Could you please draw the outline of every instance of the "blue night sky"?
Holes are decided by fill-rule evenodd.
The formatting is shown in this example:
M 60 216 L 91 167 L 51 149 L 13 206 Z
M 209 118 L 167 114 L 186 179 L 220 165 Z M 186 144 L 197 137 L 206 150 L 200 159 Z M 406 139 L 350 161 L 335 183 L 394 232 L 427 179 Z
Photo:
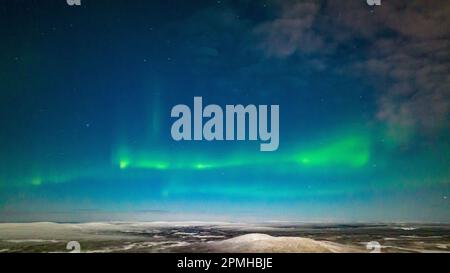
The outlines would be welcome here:
M 450 221 L 450 121 L 450 3 L 446 1 L 383 1 L 381 6 L 370 7 L 364 0 L 332 1 L 206 1 L 82 0 L 82 6 L 68 6 L 65 1 L 11 0 L 0 3 L 0 221 L 210 220 L 247 221 Z M 193 105 L 193 96 L 202 96 L 204 104 L 280 105 L 280 146 L 276 152 L 259 152 L 259 141 L 174 141 L 170 135 L 172 106 L 179 104 Z

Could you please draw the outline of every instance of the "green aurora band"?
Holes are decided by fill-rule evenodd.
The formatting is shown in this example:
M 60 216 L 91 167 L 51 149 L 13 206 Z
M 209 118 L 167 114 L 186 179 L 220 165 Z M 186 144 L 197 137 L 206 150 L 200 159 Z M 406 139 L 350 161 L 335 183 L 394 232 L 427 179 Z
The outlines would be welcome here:
M 331 167 L 354 168 L 362 168 L 369 162 L 370 156 L 370 142 L 368 137 L 363 135 L 341 137 L 324 144 L 320 147 L 306 149 L 286 154 L 281 153 L 271 154 L 251 154 L 253 155 L 240 154 L 236 156 L 229 156 L 222 160 L 208 158 L 204 156 L 196 157 L 191 155 L 189 158 L 182 158 L 175 156 L 171 158 L 159 154 L 155 155 L 138 153 L 131 156 L 127 149 L 121 149 L 118 153 L 117 164 L 120 169 L 143 169 L 166 170 L 202 170 L 209 169 L 230 168 L 249 167 L 286 166 L 286 164 L 299 167 Z

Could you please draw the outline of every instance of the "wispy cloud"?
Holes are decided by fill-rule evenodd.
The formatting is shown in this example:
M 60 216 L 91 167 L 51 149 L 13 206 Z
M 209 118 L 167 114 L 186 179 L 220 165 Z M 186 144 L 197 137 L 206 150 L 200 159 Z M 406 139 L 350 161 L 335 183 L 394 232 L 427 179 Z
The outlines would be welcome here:
M 345 73 L 359 74 L 372 79 L 378 89 L 378 108 L 373 118 L 386 123 L 387 135 L 393 140 L 400 143 L 407 141 L 415 132 L 428 133 L 448 127 L 447 120 L 449 114 L 450 82 L 449 72 L 450 68 L 450 3 L 443 1 L 407 1 L 383 2 L 382 6 L 374 8 L 366 5 L 364 1 L 354 0 L 350 1 L 326 1 L 321 3 L 309 1 L 280 1 L 278 16 L 257 26 L 254 31 L 260 39 L 259 45 L 268 58 L 285 58 L 296 55 L 313 54 L 322 69 L 330 59 L 342 53 L 339 49 L 349 49 L 359 46 L 364 47 L 365 54 L 354 54 L 350 52 L 348 56 L 339 56 L 344 60 L 342 66 Z

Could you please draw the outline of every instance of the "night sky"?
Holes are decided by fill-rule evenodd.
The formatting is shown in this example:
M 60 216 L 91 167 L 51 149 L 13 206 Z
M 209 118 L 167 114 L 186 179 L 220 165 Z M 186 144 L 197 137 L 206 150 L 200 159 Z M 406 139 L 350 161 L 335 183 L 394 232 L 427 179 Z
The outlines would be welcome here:
M 68 6 L 65 0 L 12 0 L 0 2 L 0 221 L 212 220 L 229 221 L 431 221 L 450 222 L 450 216 L 450 2 L 437 0 L 382 1 L 382 6 L 369 6 L 365 0 L 332 1 L 207 1 L 81 0 L 81 6 Z M 179 104 L 193 105 L 193 96 L 202 96 L 204 104 L 280 105 L 280 146 L 276 152 L 259 152 L 259 141 L 174 141 L 170 135 L 172 106 Z

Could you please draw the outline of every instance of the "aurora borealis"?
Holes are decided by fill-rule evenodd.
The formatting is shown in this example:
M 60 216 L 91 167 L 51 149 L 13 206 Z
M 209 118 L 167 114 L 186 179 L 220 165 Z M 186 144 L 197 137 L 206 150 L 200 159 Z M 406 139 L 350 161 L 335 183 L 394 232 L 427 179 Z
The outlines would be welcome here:
M 0 221 L 206 220 L 373 221 L 450 221 L 450 28 L 450 5 L 444 1 L 383 1 L 381 6 L 368 6 L 364 0 L 334 1 L 167 1 L 83 0 L 81 6 L 69 6 L 63 1 L 17 1 L 0 3 Z M 171 108 L 178 104 L 192 104 L 194 96 L 202 96 L 205 104 L 280 105 L 280 146 L 275 152 L 259 152 L 260 141 L 174 141 L 171 136 Z

